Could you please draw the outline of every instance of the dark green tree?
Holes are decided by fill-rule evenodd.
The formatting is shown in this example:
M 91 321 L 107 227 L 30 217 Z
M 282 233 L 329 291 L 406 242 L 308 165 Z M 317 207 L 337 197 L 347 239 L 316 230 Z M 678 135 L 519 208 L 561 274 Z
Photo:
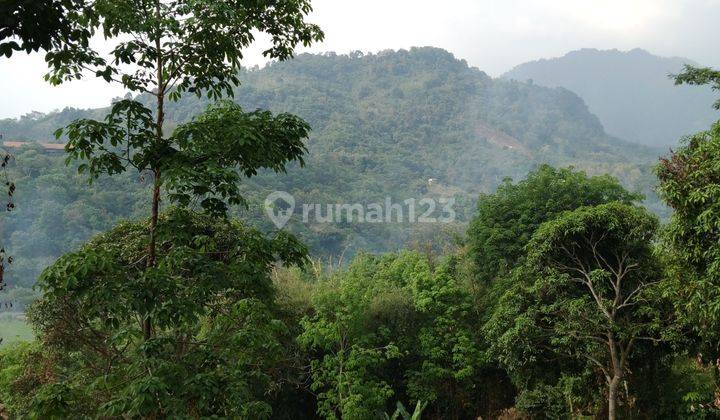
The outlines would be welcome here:
M 688 326 L 702 338 L 703 342 L 701 351 L 712 361 L 720 354 L 720 247 L 720 166 L 720 124 L 716 123 L 707 130 L 687 137 L 681 147 L 668 156 L 661 159 L 657 169 L 657 174 L 660 181 L 660 195 L 674 211 L 665 232 L 664 238 L 675 267 L 674 275 L 678 314 L 686 320 Z M 688 66 L 683 73 L 675 76 L 675 84 L 709 85 L 714 90 L 720 89 L 720 72 L 709 68 L 697 68 Z M 720 100 L 713 105 L 720 109 Z
M 642 199 L 641 195 L 628 192 L 617 180 L 608 175 L 589 177 L 583 172 L 571 169 L 558 169 L 544 165 L 529 174 L 525 180 L 513 185 L 512 179 L 505 179 L 494 194 L 481 195 L 477 206 L 478 213 L 471 222 L 468 232 L 468 243 L 477 268 L 479 280 L 486 283 L 511 270 L 524 253 L 524 249 L 537 228 L 544 222 L 552 219 L 563 212 L 583 206 L 596 205 L 613 201 L 630 202 Z
M 120 417 L 205 417 L 209 416 L 266 418 L 270 416 L 273 393 L 282 385 L 285 363 L 292 356 L 284 350 L 289 339 L 287 327 L 278 317 L 270 271 L 277 263 L 302 264 L 306 255 L 304 247 L 282 231 L 270 240 L 259 232 L 234 221 L 176 209 L 165 213 L 159 220 L 157 265 L 152 271 L 145 267 L 147 220 L 141 223 L 122 223 L 112 230 L 95 238 L 76 252 L 66 254 L 44 272 L 38 284 L 44 295 L 28 314 L 46 354 L 35 362 L 48 365 L 49 375 L 35 383 L 27 409 L 44 418 L 62 408 L 61 416 Z M 146 341 L 140 321 L 151 316 L 154 322 L 154 337 Z
M 168 136 L 165 127 L 166 100 L 176 100 L 188 92 L 213 99 L 232 94 L 237 85 L 243 49 L 252 43 L 257 32 L 269 34 L 272 42 L 264 55 L 281 60 L 289 58 L 298 44 L 306 45 L 322 39 L 323 34 L 317 26 L 305 22 L 304 18 L 312 10 L 308 0 L 283 0 L 274 2 L 203 0 L 97 0 L 93 6 L 69 17 L 71 28 L 86 28 L 92 34 L 100 34 L 117 43 L 107 57 L 86 40 L 62 39 L 45 57 L 51 69 L 46 79 L 54 84 L 84 77 L 88 72 L 109 82 L 115 82 L 134 93 L 148 95 L 152 103 L 150 108 L 138 100 L 126 99 L 115 103 L 104 121 L 78 120 L 56 133 L 59 138 L 64 133 L 70 139 L 65 149 L 69 154 L 68 161 L 81 160 L 80 171 L 88 171 L 92 177 L 134 169 L 153 179 L 148 247 L 145 263 L 150 273 L 156 265 L 157 227 L 162 189 L 167 188 L 171 200 L 186 206 L 197 197 L 202 207 L 215 214 L 224 213 L 227 205 L 243 202 L 236 185 L 241 175 L 252 176 L 262 167 L 282 172 L 288 162 L 301 159 L 309 126 L 299 118 L 285 114 L 275 116 L 263 111 L 246 114 L 235 104 L 224 102 L 212 108 L 206 115 L 184 125 Z M 146 339 L 152 336 L 152 319 L 143 320 Z
M 520 387 L 531 390 L 568 376 L 581 376 L 591 371 L 606 388 L 607 414 L 610 419 L 617 418 L 621 387 L 632 370 L 633 353 L 647 341 L 655 343 L 672 338 L 671 317 L 667 302 L 659 297 L 657 285 L 663 280 L 662 269 L 653 253 L 652 245 L 658 226 L 658 220 L 642 208 L 620 203 L 610 203 L 597 206 L 583 207 L 545 223 L 537 230 L 527 247 L 528 257 L 513 273 L 515 284 L 503 296 L 485 327 L 492 350 L 499 361 L 513 376 Z M 573 414 L 570 407 L 565 407 L 564 416 Z

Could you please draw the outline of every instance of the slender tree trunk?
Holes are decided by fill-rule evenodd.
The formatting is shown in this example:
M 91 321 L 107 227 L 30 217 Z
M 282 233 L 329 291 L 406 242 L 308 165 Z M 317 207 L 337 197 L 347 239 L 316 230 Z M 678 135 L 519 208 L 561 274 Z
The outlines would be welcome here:
M 160 177 L 161 175 L 159 170 L 154 170 L 154 182 L 152 200 L 152 205 L 149 238 L 148 256 L 147 263 L 147 268 L 155 267 L 156 263 L 156 230 L 159 214 L 160 188 Z M 153 335 L 151 318 L 147 316 L 143 320 L 143 335 L 146 340 L 150 339 Z
M 157 61 L 156 65 L 157 77 L 156 128 L 156 142 L 160 143 L 163 139 L 164 111 L 164 93 L 165 95 L 163 60 L 161 41 L 162 34 L 158 33 L 155 39 L 155 44 L 157 52 Z M 148 251 L 147 268 L 151 268 L 156 266 L 156 231 L 159 215 L 159 209 L 161 182 L 161 171 L 157 166 L 153 170 L 154 183 L 153 186 L 152 203 Z M 143 333 L 146 340 L 153 336 L 152 319 L 147 315 L 143 321 Z M 155 6 L 155 17 L 159 20 L 161 16 L 160 4 L 160 0 L 157 0 Z

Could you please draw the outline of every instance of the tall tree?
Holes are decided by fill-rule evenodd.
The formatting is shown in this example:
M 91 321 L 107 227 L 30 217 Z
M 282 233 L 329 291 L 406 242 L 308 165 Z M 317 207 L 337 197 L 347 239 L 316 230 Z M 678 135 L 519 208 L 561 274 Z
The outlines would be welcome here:
M 668 156 L 661 159 L 657 169 L 657 174 L 660 181 L 660 195 L 674 211 L 664 236 L 678 270 L 675 278 L 678 283 L 675 289 L 677 294 L 678 313 L 686 318 L 687 324 L 700 335 L 705 343 L 702 353 L 714 359 L 720 355 L 720 258 L 720 123 L 716 123 L 706 131 L 695 134 L 684 139 L 682 146 Z M 709 85 L 714 90 L 720 90 L 720 72 L 709 68 L 699 68 L 688 66 L 683 73 L 675 76 L 675 84 Z M 713 105 L 720 110 L 720 100 Z
M 322 30 L 304 20 L 311 9 L 309 0 L 252 1 L 246 0 L 96 0 L 93 6 L 69 17 L 72 28 L 87 28 L 91 36 L 98 33 L 117 44 L 106 56 L 88 40 L 63 39 L 45 56 L 50 68 L 46 79 L 54 84 L 84 77 L 88 72 L 109 82 L 115 82 L 134 93 L 152 97 L 152 110 L 138 100 L 126 99 L 115 103 L 104 121 L 78 120 L 55 135 L 67 134 L 69 159 L 86 161 L 78 167 L 96 177 L 103 173 L 114 174 L 133 168 L 152 177 L 151 213 L 146 264 L 149 270 L 156 266 L 156 229 L 163 186 L 168 189 L 170 198 L 182 205 L 189 205 L 194 198 L 199 198 L 202 207 L 216 214 L 225 212 L 227 205 L 243 202 L 237 187 L 240 175 L 253 176 L 261 167 L 283 172 L 288 161 L 301 160 L 309 126 L 299 118 L 285 114 L 274 116 L 264 110 L 246 114 L 236 105 L 225 101 L 204 115 L 167 135 L 165 127 L 166 100 L 177 100 L 186 92 L 215 99 L 231 94 L 240 81 L 237 75 L 243 56 L 243 49 L 251 44 L 257 32 L 269 34 L 271 42 L 264 56 L 281 60 L 291 57 L 297 44 L 308 45 L 323 38 Z M 152 337 L 151 319 L 143 320 L 145 338 Z
M 654 295 L 655 287 L 662 279 L 662 272 L 653 253 L 652 244 L 658 225 L 657 219 L 640 208 L 619 203 L 610 203 L 593 207 L 583 207 L 544 224 L 538 229 L 528 247 L 528 259 L 514 272 L 517 282 L 502 298 L 486 328 L 496 356 L 515 376 L 526 380 L 536 363 L 546 363 L 545 372 L 552 365 L 561 373 L 574 373 L 559 365 L 564 357 L 575 362 L 575 374 L 585 369 L 597 372 L 607 387 L 608 419 L 618 418 L 619 391 L 629 372 L 633 354 L 642 341 L 660 342 L 670 330 L 666 330 L 668 312 L 663 301 Z
M 41 49 L 50 49 L 53 43 L 63 38 L 79 40 L 87 36 L 89 32 L 84 28 L 78 28 L 72 32 L 68 19 L 68 15 L 82 8 L 84 3 L 80 0 L 6 0 L 0 3 L 0 55 L 10 58 L 14 51 L 24 50 L 29 53 Z M 7 198 L 5 205 L 7 212 L 14 209 L 13 197 L 15 190 L 15 183 L 7 176 L 7 167 L 12 159 L 12 155 L 6 151 L 0 154 L 0 168 L 2 169 Z M 4 247 L 0 247 L 0 292 L 5 288 L 5 272 L 6 264 L 12 263 L 12 257 L 7 255 Z

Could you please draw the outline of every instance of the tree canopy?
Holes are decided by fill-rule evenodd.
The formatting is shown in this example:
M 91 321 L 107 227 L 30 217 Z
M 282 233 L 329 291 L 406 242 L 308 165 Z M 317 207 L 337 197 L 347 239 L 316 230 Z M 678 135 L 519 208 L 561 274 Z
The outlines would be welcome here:
M 619 418 L 620 387 L 630 373 L 641 341 L 662 342 L 670 339 L 672 320 L 671 305 L 658 297 L 658 286 L 663 278 L 661 266 L 653 255 L 652 244 L 658 225 L 657 219 L 640 208 L 616 202 L 590 207 L 580 207 L 540 226 L 527 246 L 527 260 L 511 274 L 515 283 L 503 296 L 485 327 L 492 351 L 509 371 L 521 390 L 528 392 L 543 386 L 556 386 L 561 389 L 570 380 L 582 384 L 605 383 L 608 389 L 608 418 Z M 568 408 L 560 399 L 561 413 L 576 410 L 580 414 L 595 402 L 570 391 Z
M 629 192 L 610 176 L 589 177 L 583 172 L 570 169 L 556 169 L 547 165 L 543 165 L 517 184 L 513 184 L 511 179 L 504 180 L 495 193 L 480 196 L 477 208 L 477 214 L 471 222 L 468 231 L 468 242 L 477 267 L 479 280 L 486 283 L 491 282 L 496 276 L 505 274 L 514 267 L 537 228 L 544 222 L 552 220 L 563 212 L 586 206 L 596 205 L 616 201 L 628 203 L 642 199 L 641 195 Z
M 147 222 L 139 223 L 122 223 L 112 230 L 95 238 L 77 252 L 65 255 L 43 273 L 39 284 L 44 294 L 29 315 L 46 352 L 38 358 L 52 358 L 53 377 L 62 379 L 37 383 L 36 398 L 27 402 L 27 411 L 41 417 L 56 415 L 118 416 L 131 415 L 143 417 L 184 415 L 269 416 L 271 391 L 283 378 L 273 370 L 287 356 L 283 347 L 288 333 L 275 304 L 270 272 L 275 263 L 302 264 L 306 255 L 304 247 L 285 234 L 269 239 L 260 233 L 241 224 L 177 209 L 164 214 L 158 225 L 158 264 L 151 269 L 146 268 Z M 153 339 L 143 340 L 143 319 L 153 318 Z

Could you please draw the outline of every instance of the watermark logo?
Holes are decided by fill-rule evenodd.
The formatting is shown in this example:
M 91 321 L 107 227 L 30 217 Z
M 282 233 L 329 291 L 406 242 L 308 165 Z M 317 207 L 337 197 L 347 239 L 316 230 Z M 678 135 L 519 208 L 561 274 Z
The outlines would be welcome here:
M 292 216 L 295 206 L 295 201 L 293 196 L 286 192 L 282 191 L 275 191 L 267 196 L 264 203 L 264 209 L 266 214 L 279 230 L 280 229 L 285 226 Z
M 320 204 L 316 203 L 302 204 L 301 214 L 303 223 L 419 223 L 451 223 L 455 221 L 456 214 L 454 210 L 455 199 L 451 197 L 430 198 L 426 197 L 418 200 L 411 198 L 395 203 L 390 197 L 386 197 L 384 201 L 366 204 L 355 203 L 335 204 Z M 276 191 L 266 196 L 264 208 L 269 219 L 279 228 L 284 227 L 294 215 L 296 206 L 294 197 L 285 191 Z

